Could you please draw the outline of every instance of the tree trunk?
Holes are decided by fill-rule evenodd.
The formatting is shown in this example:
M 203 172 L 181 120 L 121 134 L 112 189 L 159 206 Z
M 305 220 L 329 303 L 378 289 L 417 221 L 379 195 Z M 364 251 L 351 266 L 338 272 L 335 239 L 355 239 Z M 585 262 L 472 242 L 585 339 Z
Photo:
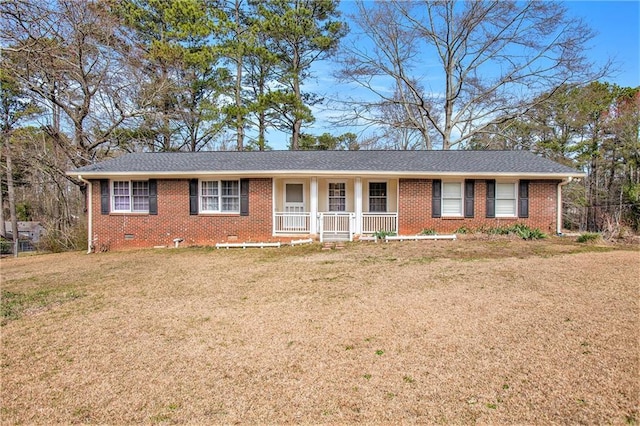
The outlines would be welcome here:
M 4 238 L 6 238 L 7 233 L 6 231 L 6 227 L 4 213 L 4 201 L 3 192 L 1 186 L 1 178 L 0 180 L 0 236 Z M 2 150 L 2 146 L 0 146 L 0 158 L 1 160 Z
M 4 191 L 0 190 L 0 236 L 4 238 L 6 238 L 6 227 L 4 215 L 4 205 L 3 192 Z
M 161 150 L 165 152 L 170 151 L 172 147 L 171 145 L 170 122 L 170 118 L 171 102 L 169 98 L 169 94 L 163 91 L 162 98 L 162 108 L 161 112 L 162 118 L 162 131 L 161 129 L 162 146 Z M 162 84 L 167 84 L 168 78 L 168 71 L 163 63 L 161 66 Z
M 19 239 L 18 223 L 17 219 L 15 197 L 15 191 L 13 179 L 13 171 L 10 145 L 8 142 L 5 144 L 6 154 L 7 184 L 8 192 L 10 214 L 13 242 L 13 251 L 14 257 L 18 257 Z
M 237 151 L 244 151 L 244 120 L 242 108 L 242 83 L 243 59 L 244 51 L 237 51 L 235 91 L 236 114 L 237 136 Z M 235 7 L 235 21 L 237 30 L 236 35 L 238 42 L 240 39 L 240 12 L 241 2 L 236 0 Z
M 237 65 L 237 73 L 238 73 L 236 85 L 236 106 L 237 110 L 236 114 L 237 130 L 237 151 L 244 151 L 244 119 L 243 114 L 241 109 L 242 105 L 241 95 L 242 73 L 242 64 L 240 59 Z
M 442 150 L 449 150 L 451 147 L 451 134 L 453 126 L 453 109 L 455 97 L 454 84 L 454 79 L 453 74 L 455 70 L 455 58 L 450 51 L 447 57 L 446 72 L 446 82 L 445 93 L 446 99 L 444 105 L 445 122 L 444 127 L 442 146 Z
M 298 115 L 298 108 L 303 104 L 299 80 L 300 76 L 298 66 L 300 60 L 297 50 L 294 50 L 293 62 L 294 66 L 292 73 L 292 84 L 296 102 L 293 109 L 292 141 L 292 150 L 299 150 L 299 141 L 302 124 L 302 119 Z
M 265 151 L 266 147 L 266 140 L 267 118 L 266 112 L 264 107 L 260 106 L 258 112 L 258 143 L 259 151 Z M 265 98 L 265 90 L 266 86 L 265 77 L 265 67 L 261 65 L 258 83 L 257 87 L 258 91 L 257 95 L 258 105 L 262 104 L 259 102 Z
M 260 111 L 259 115 L 257 116 L 259 117 L 258 121 L 259 125 L 258 134 L 258 143 L 259 151 L 265 151 L 265 147 L 266 143 L 265 141 L 266 137 L 266 115 L 264 111 Z
M 292 150 L 299 150 L 299 134 L 300 136 L 301 126 L 302 120 L 298 119 L 295 119 L 292 129 Z
M 588 211 L 586 228 L 588 232 L 598 232 L 598 204 L 598 169 L 597 160 L 593 157 L 590 167 L 591 167 L 588 188 Z

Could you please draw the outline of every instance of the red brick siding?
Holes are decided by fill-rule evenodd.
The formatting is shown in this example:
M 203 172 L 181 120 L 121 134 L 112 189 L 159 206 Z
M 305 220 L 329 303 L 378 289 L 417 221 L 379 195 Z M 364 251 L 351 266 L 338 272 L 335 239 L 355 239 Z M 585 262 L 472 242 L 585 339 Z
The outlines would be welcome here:
M 100 181 L 93 181 L 92 190 L 93 235 L 92 240 L 96 250 L 164 246 L 173 246 L 173 238 L 184 238 L 182 245 L 214 245 L 218 242 L 233 241 L 257 241 L 261 242 L 287 240 L 283 238 L 273 237 L 272 220 L 272 179 L 250 179 L 249 192 L 249 215 L 189 215 L 189 180 L 157 180 L 158 215 L 113 213 L 102 216 L 100 206 Z M 432 179 L 400 179 L 398 184 L 399 212 L 399 233 L 405 235 L 415 234 L 426 228 L 442 233 L 450 233 L 463 226 L 472 229 L 501 226 L 521 222 L 552 234 L 556 229 L 556 194 L 558 181 L 530 181 L 529 194 L 529 218 L 486 218 L 486 180 L 475 180 L 475 218 L 431 218 Z M 125 239 L 126 234 L 132 235 L 134 239 Z
M 263 242 L 272 240 L 272 179 L 250 179 L 249 188 L 249 216 L 241 216 L 237 214 L 207 215 L 189 215 L 189 180 L 157 180 L 158 215 L 113 213 L 102 216 L 100 206 L 100 181 L 92 181 L 93 244 L 96 250 L 162 246 L 172 246 L 174 238 L 184 238 L 183 245 L 213 245 L 218 242 L 233 240 L 244 241 L 259 241 Z M 125 240 L 125 234 L 133 235 L 133 239 Z
M 557 199 L 556 194 L 558 181 L 530 181 L 529 190 L 529 218 L 486 218 L 486 180 L 475 180 L 474 218 L 432 218 L 432 179 L 399 179 L 399 235 L 409 235 L 418 233 L 424 229 L 433 229 L 440 233 L 450 233 L 463 226 L 473 230 L 482 227 L 490 227 L 507 226 L 514 223 L 523 223 L 533 228 L 538 228 L 547 233 L 554 233 L 556 229 L 556 205 Z

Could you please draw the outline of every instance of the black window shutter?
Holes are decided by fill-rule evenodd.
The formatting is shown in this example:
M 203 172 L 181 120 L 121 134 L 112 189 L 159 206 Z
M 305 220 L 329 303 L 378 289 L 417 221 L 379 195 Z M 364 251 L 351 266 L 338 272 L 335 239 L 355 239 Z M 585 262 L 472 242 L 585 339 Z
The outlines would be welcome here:
M 475 181 L 470 179 L 465 181 L 465 203 L 464 216 L 467 218 L 474 218 L 474 193 Z
M 432 218 L 441 218 L 441 180 L 435 179 L 432 182 Z
M 149 215 L 158 215 L 157 196 L 157 179 L 150 179 L 148 183 L 149 189 Z
M 189 182 L 189 203 L 190 215 L 198 215 L 198 179 L 191 179 Z
M 109 180 L 100 180 L 101 205 L 101 215 L 108 215 L 110 212 L 110 197 Z
M 521 180 L 519 183 L 519 187 L 518 210 L 518 216 L 521 218 L 529 218 L 529 180 Z
M 486 180 L 486 218 L 495 218 L 495 180 Z
M 240 216 L 249 216 L 249 179 L 240 179 Z

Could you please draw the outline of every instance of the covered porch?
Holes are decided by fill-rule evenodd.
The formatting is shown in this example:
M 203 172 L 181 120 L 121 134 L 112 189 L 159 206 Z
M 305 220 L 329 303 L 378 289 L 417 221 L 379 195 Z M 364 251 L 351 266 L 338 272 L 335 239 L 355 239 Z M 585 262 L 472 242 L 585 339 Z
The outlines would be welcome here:
M 373 179 L 361 177 L 334 177 L 330 178 L 316 177 L 307 177 L 298 179 L 273 179 L 273 228 L 275 236 L 294 235 L 314 235 L 319 237 L 321 241 L 337 240 L 350 241 L 357 235 L 368 235 L 381 231 L 392 233 L 398 233 L 398 179 Z

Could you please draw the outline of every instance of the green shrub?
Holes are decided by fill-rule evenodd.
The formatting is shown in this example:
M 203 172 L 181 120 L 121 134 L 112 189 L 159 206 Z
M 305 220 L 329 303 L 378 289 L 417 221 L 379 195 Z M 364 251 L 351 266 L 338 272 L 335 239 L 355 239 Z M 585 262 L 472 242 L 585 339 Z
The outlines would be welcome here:
M 454 234 L 469 234 L 473 233 L 473 231 L 465 226 L 461 226 L 463 227 L 460 227 L 454 231 Z
M 580 243 L 584 243 L 591 242 L 601 239 L 601 235 L 597 233 L 592 233 L 588 232 L 588 233 L 581 234 L 577 239 L 576 241 Z
M 547 235 L 537 228 L 535 228 L 529 231 L 528 239 L 527 237 L 526 239 L 536 240 L 537 239 L 543 239 L 547 237 Z
M 532 229 L 526 225 L 522 224 L 515 224 L 508 228 L 510 233 L 512 233 L 523 239 L 528 240 L 541 239 L 546 238 L 546 235 L 537 228 Z
M 396 234 L 395 232 L 391 231 L 380 230 L 376 232 L 372 235 L 378 239 L 385 239 L 385 237 L 390 236 L 395 236 Z
M 0 242 L 0 254 L 11 254 L 12 252 L 12 241 L 7 240 L 1 237 Z
M 515 235 L 523 239 L 528 240 L 542 239 L 548 237 L 540 229 L 536 228 L 531 228 L 524 224 L 518 223 L 509 226 L 498 227 L 488 228 L 483 228 L 481 231 L 490 235 Z
M 490 235 L 507 235 L 511 232 L 509 232 L 509 227 L 490 227 L 485 229 L 484 232 Z
M 434 229 L 428 228 L 430 229 L 424 228 L 420 233 L 420 235 L 436 235 L 436 231 Z

